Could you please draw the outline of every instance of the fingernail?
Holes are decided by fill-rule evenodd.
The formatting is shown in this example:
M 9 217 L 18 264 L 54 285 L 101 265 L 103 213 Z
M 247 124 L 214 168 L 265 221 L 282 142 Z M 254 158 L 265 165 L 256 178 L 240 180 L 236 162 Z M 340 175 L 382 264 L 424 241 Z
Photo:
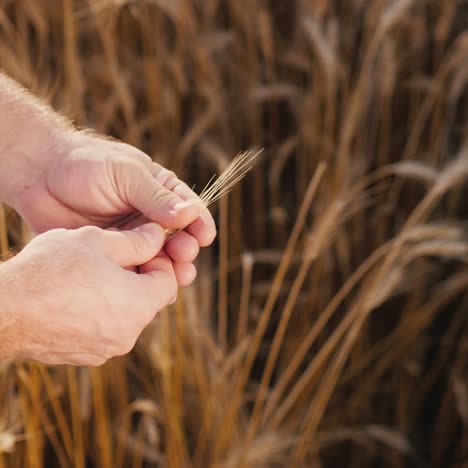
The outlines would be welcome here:
M 172 206 L 172 212 L 177 213 L 182 210 L 188 207 L 199 205 L 200 206 L 202 205 L 200 200 L 195 199 L 191 199 L 193 200 L 190 200 L 178 202 Z
M 161 229 L 158 225 L 154 224 L 145 224 L 134 229 L 134 231 L 139 232 L 146 238 L 151 245 L 155 245 L 161 242 Z

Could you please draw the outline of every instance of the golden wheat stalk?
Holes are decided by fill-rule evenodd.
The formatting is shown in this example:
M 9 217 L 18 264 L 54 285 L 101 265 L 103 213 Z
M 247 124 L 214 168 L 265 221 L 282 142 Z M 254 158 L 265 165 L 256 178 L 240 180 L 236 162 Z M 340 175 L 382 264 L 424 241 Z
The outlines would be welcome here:
M 235 185 L 252 169 L 254 160 L 260 155 L 263 150 L 255 152 L 253 151 L 248 151 L 240 153 L 232 160 L 221 174 L 217 178 L 215 173 L 199 195 L 203 209 L 207 208 L 212 204 L 230 192 Z M 178 229 L 166 229 L 166 242 L 175 234 L 186 228 Z

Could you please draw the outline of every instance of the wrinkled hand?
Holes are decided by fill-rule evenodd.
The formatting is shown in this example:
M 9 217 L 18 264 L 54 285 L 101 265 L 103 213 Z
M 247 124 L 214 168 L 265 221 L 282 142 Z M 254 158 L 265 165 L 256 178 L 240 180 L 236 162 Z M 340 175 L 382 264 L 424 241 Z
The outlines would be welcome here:
M 66 137 L 53 150 L 54 154 L 45 158 L 48 162 L 38 177 L 19 194 L 15 207 L 30 226 L 39 233 L 55 228 L 76 228 L 89 225 L 103 227 L 132 228 L 149 220 L 167 228 L 187 228 L 177 234 L 165 245 L 165 249 L 176 263 L 190 263 L 197 256 L 199 248 L 211 244 L 216 234 L 215 224 L 208 210 L 204 208 L 196 194 L 173 173 L 153 162 L 148 156 L 132 146 L 90 134 L 75 132 Z
M 0 346 L 0 354 L 36 360 L 48 364 L 100 365 L 110 358 L 129 352 L 143 329 L 161 308 L 174 301 L 177 293 L 177 272 L 169 258 L 159 254 L 165 239 L 164 230 L 157 224 L 146 224 L 132 231 L 111 232 L 94 227 L 86 227 L 76 230 L 57 229 L 38 236 L 29 243 L 18 255 L 0 267 L 0 285 L 9 290 L 1 292 L 12 304 L 11 309 L 2 307 L 2 335 L 4 339 Z M 145 263 L 138 273 L 128 269 Z

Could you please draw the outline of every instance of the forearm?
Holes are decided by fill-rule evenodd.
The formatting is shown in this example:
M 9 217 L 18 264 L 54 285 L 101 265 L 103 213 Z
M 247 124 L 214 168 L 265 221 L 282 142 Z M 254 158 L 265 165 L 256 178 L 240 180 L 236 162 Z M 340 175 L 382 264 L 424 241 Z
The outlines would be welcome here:
M 30 94 L 9 78 L 0 73 L 0 200 L 14 206 L 15 198 L 42 174 L 49 158 L 58 150 L 69 130 L 70 126 L 66 120 Z

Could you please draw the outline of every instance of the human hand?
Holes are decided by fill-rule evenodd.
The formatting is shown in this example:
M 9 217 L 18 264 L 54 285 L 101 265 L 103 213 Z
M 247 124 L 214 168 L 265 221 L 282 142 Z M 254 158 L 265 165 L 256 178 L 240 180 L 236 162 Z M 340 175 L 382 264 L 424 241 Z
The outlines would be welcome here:
M 76 228 L 92 224 L 104 228 L 114 227 L 125 228 L 134 227 L 149 220 L 157 223 L 166 228 L 187 228 L 174 236 L 165 246 L 166 250 L 175 261 L 185 263 L 191 262 L 198 252 L 199 247 L 210 245 L 217 233 L 213 219 L 196 194 L 173 173 L 154 162 L 144 153 L 129 145 L 82 132 L 69 131 L 64 133 L 54 145 L 45 145 L 51 154 L 37 160 L 47 162 L 42 169 L 29 172 L 37 175 L 18 194 L 13 204 L 20 214 L 38 234 L 54 228 Z
M 144 327 L 151 321 L 159 310 L 175 300 L 177 292 L 177 276 L 187 273 L 160 252 L 165 240 L 165 231 L 158 224 L 146 224 L 132 231 L 107 231 L 94 227 L 86 227 L 76 230 L 57 229 L 38 236 L 29 243 L 19 254 L 0 267 L 0 285 L 8 290 L 2 293 L 2 310 L 0 356 L 32 359 L 48 364 L 100 365 L 113 356 L 123 355 L 130 351 Z M 136 265 L 144 265 L 137 273 Z

